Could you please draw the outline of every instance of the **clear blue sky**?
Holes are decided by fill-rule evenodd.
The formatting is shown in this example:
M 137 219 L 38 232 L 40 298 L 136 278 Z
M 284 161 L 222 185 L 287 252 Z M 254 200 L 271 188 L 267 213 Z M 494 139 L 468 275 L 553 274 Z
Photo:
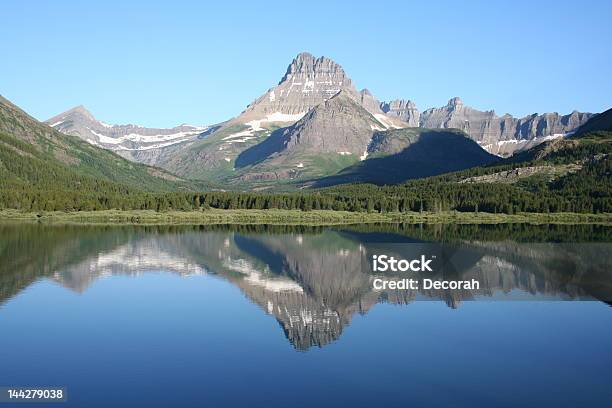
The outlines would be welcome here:
M 612 107 L 612 2 L 542 1 L 384 1 L 314 1 L 242 2 L 222 1 L 207 5 L 197 1 L 127 2 L 105 1 L 93 6 L 87 2 L 3 0 L 0 9 L 0 93 L 42 121 L 75 105 L 83 104 L 100 119 L 112 123 L 136 123 L 148 126 L 172 126 L 180 123 L 211 124 L 237 115 L 246 105 L 280 80 L 292 58 L 301 51 L 331 57 L 343 66 L 358 88 L 368 87 L 379 99 L 405 98 L 414 100 L 420 109 L 444 105 L 452 96 L 459 96 L 472 107 L 521 116 L 533 112 L 582 110 L 597 112 Z

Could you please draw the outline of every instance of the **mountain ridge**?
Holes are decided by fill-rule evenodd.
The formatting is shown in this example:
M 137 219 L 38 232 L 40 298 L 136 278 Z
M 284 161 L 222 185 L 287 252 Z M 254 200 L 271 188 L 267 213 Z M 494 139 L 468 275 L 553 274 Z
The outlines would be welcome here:
M 538 144 L 555 138 L 568 136 L 594 115 L 590 113 L 583 113 L 576 111 L 563 115 L 556 112 L 539 114 L 535 113 L 519 118 L 514 117 L 508 113 L 498 117 L 494 110 L 480 111 L 464 104 L 460 97 L 452 97 L 444 107 L 430 108 L 420 113 L 414 101 L 399 99 L 381 103 L 381 108 L 387 115 L 396 116 L 409 123 L 413 127 L 432 128 L 459 129 L 465 132 L 486 150 L 501 157 L 508 157 L 517 152 L 526 150 Z
M 346 168 L 337 174 L 304 184 L 309 187 L 319 188 L 338 184 L 355 183 L 371 183 L 379 185 L 401 183 L 411 179 L 428 177 L 473 167 L 489 165 L 500 159 L 484 150 L 466 134 L 458 130 L 447 129 L 404 128 L 375 132 L 367 148 L 367 159 Z
M 44 122 L 55 129 L 65 134 L 77 136 L 93 145 L 105 148 L 113 151 L 125 158 L 134 161 L 138 161 L 138 152 L 150 150 L 158 150 L 172 145 L 194 140 L 200 137 L 204 137 L 213 130 L 214 126 L 203 127 L 184 124 L 170 128 L 149 128 L 132 124 L 119 125 L 115 124 L 108 124 L 99 120 L 81 104 L 49 119 Z
M 333 168 L 333 162 L 337 160 L 336 171 L 352 161 L 356 161 L 365 154 L 373 130 L 382 130 L 385 126 L 364 108 L 346 91 L 340 91 L 331 98 L 317 105 L 293 125 L 273 132 L 266 140 L 242 152 L 236 160 L 236 168 L 242 168 L 252 165 L 259 169 L 265 166 L 268 170 L 255 170 L 262 171 L 261 178 L 271 177 L 269 171 L 275 171 L 276 178 L 284 174 L 286 179 L 293 179 L 312 172 L 311 166 L 325 154 Z M 257 179 L 257 174 L 242 175 L 242 179 Z M 279 173 L 278 169 L 286 169 Z
M 107 187 L 115 189 L 123 186 L 140 190 L 145 189 L 153 191 L 168 191 L 188 187 L 189 183 L 164 170 L 130 162 L 110 151 L 90 144 L 75 136 L 66 135 L 35 119 L 0 95 L 0 149 L 2 153 L 0 168 L 5 177 L 3 185 L 24 186 L 31 188 L 46 188 L 50 190 L 62 186 L 77 190 L 80 183 L 92 186 L 102 183 Z
M 529 115 L 523 118 L 515 118 L 509 115 L 497 116 L 493 110 L 480 111 L 465 105 L 459 97 L 453 97 L 445 106 L 420 112 L 413 101 L 400 99 L 382 103 L 367 89 L 358 90 L 342 66 L 326 56 L 316 57 L 304 51 L 293 59 L 276 85 L 254 100 L 237 116 L 217 125 L 201 128 L 180 126 L 170 129 L 152 129 L 156 137 L 144 143 L 148 130 L 130 125 L 108 125 L 98 121 L 93 125 L 82 124 L 93 117 L 84 107 L 78 107 L 68 112 L 86 119 L 78 127 L 61 115 L 48 120 L 65 133 L 76 134 L 92 143 L 113 149 L 123 156 L 139 162 L 163 168 L 182 177 L 223 182 L 232 180 L 257 178 L 245 173 L 245 163 L 262 162 L 265 157 L 253 157 L 255 153 L 265 154 L 274 142 L 267 142 L 269 137 L 278 138 L 279 129 L 290 129 L 314 109 L 340 93 L 350 98 L 376 120 L 383 130 L 416 127 L 428 129 L 459 129 L 490 153 L 505 157 L 551 139 L 568 136 L 594 115 L 587 113 L 573 112 L 567 115 L 553 113 Z M 344 120 L 342 124 L 322 121 L 320 132 L 326 132 L 325 138 L 319 137 L 318 153 L 325 155 L 332 153 L 325 151 L 325 139 L 334 140 L 335 136 L 344 132 L 341 126 L 351 126 L 350 121 Z M 318 165 L 322 166 L 318 174 L 325 177 L 332 168 L 339 168 L 336 158 L 326 158 Z M 363 147 L 363 137 L 355 135 L 354 144 L 336 151 L 356 155 L 355 149 Z M 287 168 L 283 168 L 273 175 L 289 174 Z M 347 155 L 341 165 L 353 164 Z M 366 116 L 361 112 L 355 116 L 355 122 Z M 292 174 L 305 172 L 294 167 Z

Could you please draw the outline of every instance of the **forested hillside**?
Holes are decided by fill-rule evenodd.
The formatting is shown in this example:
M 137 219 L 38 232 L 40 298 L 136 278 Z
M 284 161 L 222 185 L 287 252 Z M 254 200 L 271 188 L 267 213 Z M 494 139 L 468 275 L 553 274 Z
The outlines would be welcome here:
M 611 165 L 609 155 L 612 144 L 612 133 L 608 133 L 606 138 L 595 141 L 586 138 L 573 148 L 569 147 L 555 151 L 543 158 L 518 165 L 511 163 L 485 168 L 480 168 L 412 181 L 401 185 L 380 186 L 361 184 L 348 185 L 314 191 L 278 194 L 238 192 L 179 193 L 147 193 L 118 188 L 104 183 L 79 190 L 57 193 L 27 189 L 3 194 L 0 206 L 28 210 L 47 210 L 118 209 L 187 210 L 212 208 L 227 209 L 296 209 L 308 211 L 317 209 L 384 212 L 433 211 L 456 211 L 502 213 L 531 212 L 547 213 L 552 212 L 567 212 L 590 213 L 612 212 L 612 192 Z M 562 168 L 570 164 L 574 164 L 573 170 L 561 176 L 550 173 L 536 172 L 525 177 L 520 176 L 520 169 Z M 514 181 L 500 180 L 499 175 L 505 172 L 518 175 Z M 580 159 L 579 152 L 589 152 L 590 156 Z M 493 179 L 481 179 L 491 175 Z
M 176 191 L 203 188 L 205 184 L 196 185 L 188 181 L 182 180 L 163 170 L 127 161 L 114 153 L 91 145 L 75 137 L 62 134 L 32 118 L 4 98 L 0 97 L 0 205 L 4 208 L 37 209 L 37 210 L 70 209 L 122 208 L 131 197 L 145 191 Z
M 64 187 L 73 188 L 75 182 L 88 183 L 81 177 L 89 177 L 96 180 L 112 182 L 135 188 L 156 191 L 168 190 L 190 186 L 177 177 L 163 170 L 128 161 L 109 151 L 89 144 L 74 136 L 67 136 L 36 120 L 8 101 L 0 96 L 0 146 L 2 153 L 0 168 L 4 175 L 3 186 L 7 185 L 6 178 L 10 179 L 11 185 L 23 184 L 31 187 L 39 185 L 46 188 Z

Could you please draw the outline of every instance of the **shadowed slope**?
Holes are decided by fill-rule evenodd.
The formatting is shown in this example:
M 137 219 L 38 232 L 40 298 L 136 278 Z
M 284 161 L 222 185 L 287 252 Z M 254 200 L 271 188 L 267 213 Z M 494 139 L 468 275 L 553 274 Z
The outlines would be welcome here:
M 320 187 L 346 183 L 364 182 L 378 184 L 391 184 L 400 183 L 410 179 L 426 177 L 492 163 L 499 159 L 483 150 L 476 142 L 469 139 L 461 131 L 408 128 L 375 133 L 368 149 L 369 155 L 367 159 L 345 169 L 338 174 L 315 181 L 311 186 Z

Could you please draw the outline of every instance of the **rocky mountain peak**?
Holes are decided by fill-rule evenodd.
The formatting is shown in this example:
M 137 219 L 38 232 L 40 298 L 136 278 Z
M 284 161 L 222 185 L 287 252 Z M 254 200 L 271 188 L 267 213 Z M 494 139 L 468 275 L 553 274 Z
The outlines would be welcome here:
M 366 89 L 358 92 L 341 66 L 334 61 L 326 57 L 315 57 L 308 53 L 304 52 L 297 55 L 289 65 L 284 76 L 276 87 L 270 89 L 247 107 L 239 116 L 226 124 L 227 127 L 238 124 L 250 126 L 254 129 L 267 129 L 286 126 L 296 122 L 314 107 L 328 100 L 341 91 L 363 107 L 387 128 L 392 127 L 399 128 L 408 126 L 400 118 L 392 116 L 386 116 L 380 108 L 380 102 Z M 254 128 L 251 124 L 258 124 Z
M 291 128 L 285 135 L 287 141 L 286 148 L 290 149 L 295 146 L 308 146 L 318 152 L 325 152 L 334 153 L 341 152 L 358 156 L 364 152 L 374 130 L 381 130 L 385 127 L 378 120 L 356 101 L 352 92 L 341 90 L 332 97 L 314 108 Z
M 279 85 L 286 81 L 299 79 L 310 80 L 320 77 L 333 77 L 339 80 L 348 79 L 342 67 L 334 61 L 326 57 L 322 56 L 318 58 L 307 52 L 302 52 L 296 56 L 288 67 L 286 73 L 279 83 Z
M 369 112 L 373 114 L 383 114 L 383 112 L 380 108 L 380 103 L 372 93 L 367 89 L 362 89 L 358 94 L 356 98 L 361 105 Z
M 92 121 L 97 121 L 96 119 L 91 112 L 86 109 L 84 105 L 79 105 L 77 106 L 72 108 L 60 115 L 66 117 L 78 115 L 82 116 L 87 119 L 85 120 Z
M 338 165 L 337 171 L 346 165 L 346 160 L 355 161 L 364 155 L 373 133 L 385 129 L 384 125 L 362 106 L 351 91 L 341 90 L 310 110 L 301 119 L 291 126 L 275 131 L 263 142 L 248 149 L 241 153 L 236 161 L 237 167 L 243 167 L 259 162 L 259 168 L 276 169 L 277 173 L 282 169 L 291 169 L 306 174 L 317 171 L 313 164 L 313 160 L 320 159 L 322 155 L 326 155 L 330 162 Z
M 45 121 L 49 125 L 65 133 L 64 131 L 66 126 L 75 123 L 84 126 L 98 126 L 99 123 L 92 113 L 87 110 L 83 105 L 79 105 L 68 110 Z
M 49 119 L 44 123 L 65 134 L 76 136 L 90 143 L 116 152 L 127 159 L 145 162 L 145 160 L 137 160 L 136 155 L 143 151 L 151 152 L 164 147 L 195 139 L 210 128 L 182 125 L 172 128 L 147 128 L 131 124 L 123 125 L 111 125 L 98 120 L 82 104 Z M 154 164 L 152 161 L 146 164 Z
M 569 134 L 587 121 L 593 114 L 574 112 L 567 115 L 561 115 L 557 113 L 532 114 L 521 118 L 516 118 L 508 114 L 498 117 L 494 110 L 480 111 L 465 105 L 459 97 L 454 97 L 448 101 L 447 105 L 439 108 L 431 108 L 421 113 L 419 126 L 427 128 L 454 128 L 462 130 L 489 152 L 501 156 L 509 156 L 515 152 L 527 149 L 546 140 L 563 136 Z
M 69 110 L 68 112 L 77 112 L 87 114 L 91 114 L 85 107 L 85 106 L 81 104 Z
M 340 90 L 330 98 L 329 97 L 329 102 L 328 106 L 333 106 L 333 104 L 350 103 L 355 103 L 354 94 L 345 90 Z M 314 108 L 319 110 L 321 105 L 320 105 L 316 107 Z
M 270 89 L 252 103 L 246 109 L 234 122 L 245 123 L 255 120 L 262 122 L 272 121 L 293 123 L 314 107 L 333 96 L 341 90 L 345 90 L 358 96 L 357 91 L 341 66 L 327 57 L 315 57 L 308 53 L 304 52 L 297 55 L 289 65 L 284 76 L 276 87 Z
M 392 101 L 380 103 L 380 108 L 387 116 L 396 117 L 407 123 L 409 127 L 419 127 L 420 113 L 415 103 L 410 100 L 397 99 Z
M 381 102 L 381 109 L 385 112 L 401 109 L 417 109 L 416 103 L 410 100 L 396 99 L 389 102 Z
M 447 104 L 447 107 L 451 109 L 459 109 L 463 108 L 464 104 L 460 97 L 454 97 L 450 99 Z

